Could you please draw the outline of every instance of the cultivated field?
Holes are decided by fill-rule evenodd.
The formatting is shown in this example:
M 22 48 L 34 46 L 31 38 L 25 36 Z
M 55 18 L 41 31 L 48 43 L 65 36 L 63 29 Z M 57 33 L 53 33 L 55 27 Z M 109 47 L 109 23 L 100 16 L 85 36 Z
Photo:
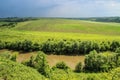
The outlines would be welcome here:
M 120 24 L 118 23 L 112 23 L 96 22 L 87 21 L 77 20 L 61 19 L 41 19 L 39 20 L 29 21 L 23 22 L 18 24 L 14 29 L 19 30 L 35 31 L 50 32 L 63 32 L 78 33 L 93 34 L 102 34 L 106 35 L 104 34 L 111 35 L 120 35 Z
M 11 28 L 7 28 L 7 29 L 2 27 L 1 29 L 0 27 L 0 40 L 7 41 L 18 41 L 25 40 L 25 39 L 38 42 L 42 42 L 47 40 L 50 39 L 60 40 L 63 39 L 68 39 L 68 40 L 72 39 L 77 40 L 75 39 L 84 40 L 116 40 L 120 40 L 120 24 L 118 23 L 112 23 L 96 22 L 86 21 L 78 20 L 60 19 L 41 19 L 39 20 L 27 21 L 23 22 L 19 22 L 16 26 Z M 1 25 L 3 23 L 2 21 Z

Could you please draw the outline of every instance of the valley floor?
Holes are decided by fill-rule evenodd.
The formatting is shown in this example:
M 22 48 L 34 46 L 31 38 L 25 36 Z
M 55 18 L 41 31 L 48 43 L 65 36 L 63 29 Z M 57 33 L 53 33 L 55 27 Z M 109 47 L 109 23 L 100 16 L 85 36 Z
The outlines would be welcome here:
M 64 62 L 72 69 L 74 70 L 77 63 L 81 62 L 84 63 L 84 60 L 85 56 L 83 55 L 76 56 L 62 55 L 47 55 L 46 59 L 47 59 L 49 65 L 52 67 L 56 65 L 56 63 L 63 61 Z M 38 53 L 36 52 L 31 52 L 27 53 L 20 53 L 18 56 L 17 61 L 20 62 L 27 60 L 33 55 L 36 55 Z M 0 53 L 8 53 L 6 52 L 10 53 L 14 53 L 16 51 L 11 51 L 4 49 L 2 50 L 0 50 Z M 17 53 L 18 53 L 18 52 L 17 51 Z

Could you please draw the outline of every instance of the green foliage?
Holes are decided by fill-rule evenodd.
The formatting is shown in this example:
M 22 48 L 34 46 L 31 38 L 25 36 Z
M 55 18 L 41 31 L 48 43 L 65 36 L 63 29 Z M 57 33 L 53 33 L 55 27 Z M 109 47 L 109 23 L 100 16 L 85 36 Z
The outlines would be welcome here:
M 116 41 L 113 41 L 111 44 L 111 50 L 114 51 L 117 49 L 115 48 L 119 48 L 120 44 L 120 42 Z
M 3 53 L 0 53 L 0 57 L 5 58 L 3 59 L 8 59 L 14 61 L 16 61 L 18 54 L 19 53 L 13 52 L 15 53 L 11 53 L 7 51 Z
M 10 43 L 10 47 L 9 45 L 10 49 L 16 50 L 20 51 L 18 50 L 26 51 L 24 52 L 32 51 L 31 47 L 32 49 L 32 42 L 27 40 L 25 40 L 21 42 L 15 42 L 11 44 Z
M 112 80 L 110 74 L 106 73 L 75 73 L 70 71 L 66 72 L 65 70 L 61 69 L 54 69 L 56 70 L 52 71 L 50 80 Z
M 120 47 L 116 48 L 115 52 L 119 54 L 120 54 Z
M 34 44 L 32 41 L 28 40 L 19 41 L 11 42 L 0 41 L 0 49 L 7 49 L 21 51 L 25 52 L 36 51 L 42 51 L 46 53 L 47 54 L 56 54 L 60 55 L 58 54 L 71 55 L 75 55 L 88 54 L 90 51 L 95 50 L 98 52 L 109 51 L 115 52 L 118 47 L 119 49 L 120 44 L 119 44 L 120 42 L 118 41 L 110 41 L 112 42 L 108 41 L 89 41 L 73 40 L 65 40 L 67 39 L 59 40 L 49 39 L 43 43 L 35 42 Z
M 10 61 L 11 60 L 3 59 L 1 56 L 0 59 L 0 80 L 29 80 L 27 79 L 32 80 L 45 80 L 45 78 L 41 75 L 34 69 L 30 68 L 18 63 Z
M 10 59 L 11 57 L 11 53 L 7 51 L 3 53 L 0 53 L 0 57 L 7 59 Z
M 113 68 L 115 68 L 119 66 L 118 61 L 119 63 L 119 59 L 117 54 L 115 53 L 109 54 L 111 53 L 98 53 L 94 50 L 95 51 L 91 51 L 90 54 L 86 55 L 85 62 L 85 70 L 88 71 L 96 72 L 103 71 L 108 71 L 112 69 Z
M 39 52 L 35 59 L 35 63 L 34 67 L 42 74 L 46 76 L 49 76 L 49 72 L 50 68 L 49 70 L 49 65 L 48 65 L 46 60 L 46 56 L 43 52 Z
M 120 46 L 120 41 L 119 43 L 120 38 L 119 33 L 120 35 L 120 29 L 119 24 L 111 23 L 102 23 L 85 21 L 77 20 L 59 19 L 52 19 L 48 18 L 44 19 L 43 18 L 38 20 L 33 21 L 35 19 L 33 18 L 19 18 L 15 17 L 17 18 L 6 18 L 0 19 L 0 20 L 2 24 L 10 22 L 11 24 L 15 22 L 20 22 L 22 23 L 18 23 L 14 28 L 10 29 L 4 29 L 0 28 L 0 49 L 8 49 L 20 51 L 41 51 L 41 50 L 46 53 L 63 54 L 68 54 L 66 55 L 75 54 L 84 54 L 88 53 L 93 50 L 96 50 L 97 52 L 106 51 L 113 51 Z M 69 33 L 64 33 L 66 32 L 71 32 Z M 112 41 L 114 40 L 119 40 L 117 41 Z M 105 34 L 109 34 L 110 35 L 107 35 Z M 20 31 L 23 30 L 25 31 Z M 100 35 L 103 34 L 104 34 L 104 35 Z M 46 40 L 49 39 L 51 40 Z M 30 19 L 31 21 L 29 21 Z M 98 26 L 99 24 L 99 28 Z M 54 30 L 54 34 L 53 32 Z M 87 31 L 87 35 L 86 33 Z M 27 22 L 24 22 L 25 21 Z M 44 26 L 46 27 L 43 27 Z M 29 30 L 31 31 L 28 31 Z M 39 31 L 41 32 L 38 32 Z M 75 32 L 77 33 L 74 33 Z M 96 34 L 93 34 L 94 33 Z M 113 36 L 114 35 L 116 36 Z
M 18 61 L 17 60 L 18 53 L 14 52 L 16 53 L 12 53 L 11 56 L 10 60 L 14 61 Z
M 22 64 L 23 64 L 30 67 L 34 67 L 35 64 L 34 59 L 35 61 L 35 57 L 32 55 L 28 61 L 23 61 Z
M 120 68 L 115 68 L 117 69 L 114 69 L 109 73 L 111 77 L 111 80 L 119 80 L 120 78 Z
M 55 69 L 56 68 L 66 70 L 70 69 L 66 64 L 66 63 L 62 61 L 63 62 L 59 62 L 52 68 Z
M 12 50 L 21 51 L 26 52 L 35 51 L 39 51 L 40 49 L 40 45 L 37 43 L 32 43 L 34 42 L 27 40 L 23 40 L 25 41 L 21 41 L 11 42 L 13 43 L 9 42 L 1 42 L 1 45 L 4 44 L 3 47 L 4 48 Z M 2 50 L 2 47 L 1 48 Z
M 83 66 L 81 62 L 79 62 L 75 67 L 75 72 L 82 72 L 83 70 Z
M 51 80 L 77 80 L 73 78 L 75 77 L 74 76 L 72 72 L 67 70 L 66 72 L 66 70 L 55 68 L 57 69 L 55 69 L 51 72 L 50 79 Z
M 43 45 L 41 49 L 43 51 L 46 53 L 51 53 L 64 54 L 62 53 L 69 55 L 74 53 L 79 54 L 84 53 L 84 54 L 88 53 L 93 50 L 95 49 L 96 50 L 99 52 L 101 51 L 105 51 L 110 50 L 110 48 L 111 44 L 108 42 L 102 41 L 104 42 L 87 41 L 73 40 L 65 40 L 57 41 L 49 39 L 49 40 L 42 44 Z
M 40 19 L 35 21 L 31 21 L 35 19 L 29 18 L 7 18 L 5 19 L 0 19 L 0 31 L 0 49 L 7 49 L 21 51 L 27 52 L 32 51 L 42 51 L 49 55 L 51 53 L 56 54 L 75 55 L 88 54 L 91 50 L 96 50 L 87 55 L 85 61 L 85 70 L 97 72 L 100 71 L 100 72 L 105 71 L 111 70 L 113 68 L 120 66 L 120 59 L 118 55 L 119 54 L 99 53 L 96 52 L 111 51 L 119 53 L 120 41 L 120 35 L 119 37 L 120 31 L 120 24 L 112 23 L 102 23 L 98 22 L 82 21 L 77 20 L 59 19 Z M 119 73 L 120 73 L 118 68 L 114 70 L 110 73 L 109 74 L 105 73 L 74 73 L 70 71 L 72 70 L 67 70 L 70 68 L 63 62 L 62 62 L 58 64 L 51 70 L 47 63 L 46 58 L 44 53 L 40 52 L 36 57 L 32 56 L 31 57 L 29 61 L 24 62 L 25 65 L 30 66 L 28 67 L 25 66 L 11 61 L 9 60 L 16 61 L 17 54 L 0 54 L 1 58 L 0 59 L 0 79 L 9 80 L 41 80 L 45 80 L 40 74 L 40 73 L 44 75 L 50 79 L 51 80 L 119 80 Z M 82 67 L 81 63 L 78 63 L 76 67 L 76 72 L 81 72 Z M 3 27 L 10 27 L 10 29 L 5 28 L 4 30 Z M 35 68 L 35 69 L 28 68 L 30 67 Z M 42 31 L 40 32 L 34 32 L 36 31 Z M 113 40 L 117 40 L 118 41 L 113 41 Z M 5 59 L 11 59 L 7 60 Z M 23 30 L 25 31 L 20 31 Z M 103 34 L 105 35 L 100 35 Z
M 36 57 L 32 56 L 31 57 L 29 61 L 23 63 L 23 64 L 34 68 L 38 70 L 37 71 L 46 76 L 47 77 L 49 77 L 50 72 L 50 68 L 46 60 L 46 55 L 42 52 L 38 52 L 38 53 Z
M 18 24 L 15 22 L 10 22 L 2 24 L 0 26 L 2 28 L 12 28 L 16 26 Z

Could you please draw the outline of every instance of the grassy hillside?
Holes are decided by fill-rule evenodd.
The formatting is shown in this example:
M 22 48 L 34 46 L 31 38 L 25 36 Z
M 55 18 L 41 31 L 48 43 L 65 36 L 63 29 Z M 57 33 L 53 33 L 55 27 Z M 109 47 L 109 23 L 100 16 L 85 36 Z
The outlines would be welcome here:
M 108 35 L 94 34 L 77 33 L 68 33 L 54 32 L 44 32 L 30 31 L 17 31 L 9 29 L 2 29 L 4 30 L 0 30 L 0 40 L 5 41 L 10 41 L 10 42 L 14 41 L 18 41 L 25 40 L 25 39 L 30 40 L 34 42 L 43 42 L 49 39 L 61 40 L 65 39 L 70 40 L 72 39 L 75 40 L 81 39 L 79 40 L 98 40 L 100 41 L 103 40 L 101 41 L 106 40 L 111 40 L 109 41 L 114 40 L 120 40 L 120 36 L 119 35 L 111 36 L 113 35 Z
M 0 57 L 0 80 L 29 80 L 27 79 L 32 80 L 45 80 L 45 78 L 38 72 L 36 70 L 29 67 L 27 67 L 21 64 L 14 62 L 13 62 L 9 60 L 4 59 Z
M 0 28 L 0 41 L 2 41 L 0 45 L 1 45 L 0 48 L 3 49 L 17 50 L 28 51 L 33 51 L 40 50 L 46 53 L 65 54 L 78 54 L 89 53 L 89 51 L 94 50 L 94 49 L 98 51 L 114 51 L 115 53 L 116 48 L 118 48 L 120 44 L 119 45 L 120 35 L 120 27 L 118 23 L 106 23 L 94 22 L 77 20 L 63 19 L 40 19 L 38 20 L 33 20 L 22 22 L 17 23 L 17 25 L 13 27 L 7 28 Z M 115 39 L 118 42 L 114 42 Z M 115 47 L 114 45 L 115 43 Z
M 38 19 L 40 20 L 28 21 L 19 23 L 14 29 L 19 30 L 35 31 L 39 31 L 52 32 L 70 32 L 81 33 L 94 34 L 92 33 L 96 34 L 100 34 L 115 35 L 120 35 L 120 24 L 118 23 L 110 23 L 96 22 L 86 21 L 78 20 L 62 19 Z
M 0 40 L 5 41 L 18 41 L 25 40 L 25 39 L 37 42 L 46 41 L 47 39 L 51 39 L 60 40 L 65 39 L 69 40 L 71 39 L 78 40 L 76 39 L 85 40 L 116 40 L 120 40 L 120 24 L 118 23 L 109 23 L 97 22 L 85 21 L 79 20 L 61 19 L 40 19 L 36 20 L 32 20 L 23 22 L 16 23 L 18 24 L 14 27 L 8 27 L 4 29 L 5 25 L 4 27 L 0 27 Z M 4 22 L 0 22 L 1 26 Z

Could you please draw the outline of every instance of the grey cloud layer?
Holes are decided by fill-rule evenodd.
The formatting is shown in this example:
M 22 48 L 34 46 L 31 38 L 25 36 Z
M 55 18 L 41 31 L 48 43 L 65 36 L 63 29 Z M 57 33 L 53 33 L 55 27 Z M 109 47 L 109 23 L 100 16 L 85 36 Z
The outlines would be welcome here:
M 1 0 L 0 3 L 0 17 L 6 17 L 15 16 L 26 17 L 30 16 L 37 17 L 84 17 L 101 16 L 120 16 L 120 1 L 118 0 Z

